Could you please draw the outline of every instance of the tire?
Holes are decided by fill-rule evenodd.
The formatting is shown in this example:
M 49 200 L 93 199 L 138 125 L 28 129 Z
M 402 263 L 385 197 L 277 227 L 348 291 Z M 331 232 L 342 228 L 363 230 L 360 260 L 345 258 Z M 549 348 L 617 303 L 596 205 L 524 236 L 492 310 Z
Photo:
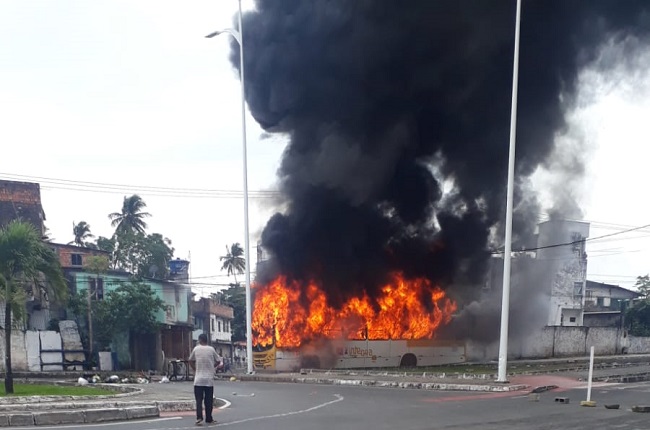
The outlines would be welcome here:
M 400 367 L 404 367 L 411 368 L 417 367 L 417 359 L 415 355 L 411 353 L 408 353 L 403 356 L 402 357 L 400 361 Z

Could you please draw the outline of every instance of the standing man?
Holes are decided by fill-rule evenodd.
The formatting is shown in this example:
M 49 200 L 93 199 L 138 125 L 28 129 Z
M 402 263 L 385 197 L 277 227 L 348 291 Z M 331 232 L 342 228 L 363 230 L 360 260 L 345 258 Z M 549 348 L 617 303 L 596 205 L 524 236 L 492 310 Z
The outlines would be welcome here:
M 214 380 L 215 370 L 222 360 L 213 347 L 207 344 L 207 334 L 200 334 L 198 339 L 199 343 L 192 351 L 189 358 L 190 365 L 194 371 L 194 391 L 196 402 L 196 424 L 200 426 L 203 422 L 202 404 L 205 404 L 205 422 L 209 424 L 215 422 L 212 416 L 214 387 Z

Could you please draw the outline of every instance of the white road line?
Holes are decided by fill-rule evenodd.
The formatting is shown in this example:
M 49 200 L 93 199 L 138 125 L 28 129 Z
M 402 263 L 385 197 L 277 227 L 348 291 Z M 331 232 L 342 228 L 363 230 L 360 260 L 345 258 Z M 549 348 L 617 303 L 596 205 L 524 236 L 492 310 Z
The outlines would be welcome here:
M 344 397 L 339 394 L 335 394 L 336 399 L 302 410 L 257 417 L 254 417 L 231 422 L 219 423 L 215 425 L 209 425 L 204 423 L 204 427 L 210 428 L 211 427 L 222 427 L 244 423 L 245 422 L 258 421 L 289 416 L 302 414 L 317 410 L 330 405 L 343 401 Z M 192 426 L 169 428 L 163 430 L 185 430 L 196 429 L 197 425 L 190 425 Z
M 257 421 L 268 419 L 277 418 L 301 414 L 307 413 L 340 402 L 344 400 L 343 396 L 339 394 L 333 394 L 337 399 L 327 402 L 302 410 L 276 414 L 258 417 L 249 418 L 241 420 L 230 422 L 217 424 L 217 426 L 226 426 L 244 423 L 244 422 Z

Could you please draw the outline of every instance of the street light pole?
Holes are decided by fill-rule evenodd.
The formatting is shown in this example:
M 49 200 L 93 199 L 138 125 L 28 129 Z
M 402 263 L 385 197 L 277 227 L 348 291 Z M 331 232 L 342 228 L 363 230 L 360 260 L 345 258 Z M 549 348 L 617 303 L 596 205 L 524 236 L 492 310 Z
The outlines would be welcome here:
M 518 82 L 520 31 L 521 9 L 521 0 L 517 0 L 516 12 L 513 69 L 512 95 L 511 108 L 509 154 L 507 188 L 506 217 L 505 233 L 504 256 L 503 284 L 502 293 L 502 303 L 498 368 L 498 375 L 497 382 L 507 383 L 507 364 L 508 342 L 509 310 L 510 281 L 511 273 L 511 254 L 514 180 L 515 166 L 515 143 L 516 139 Z
M 238 42 L 240 50 L 240 72 L 241 94 L 241 115 L 242 135 L 243 157 L 243 181 L 244 203 L 244 233 L 245 235 L 244 242 L 246 305 L 246 329 L 247 351 L 247 373 L 253 374 L 252 328 L 252 307 L 250 277 L 250 251 L 249 228 L 248 189 L 247 160 L 247 145 L 246 122 L 245 115 L 246 111 L 245 90 L 244 55 L 242 15 L 241 0 L 238 0 L 239 12 L 239 30 L 231 29 L 227 29 L 213 32 L 205 37 L 211 38 L 223 33 L 228 33 Z

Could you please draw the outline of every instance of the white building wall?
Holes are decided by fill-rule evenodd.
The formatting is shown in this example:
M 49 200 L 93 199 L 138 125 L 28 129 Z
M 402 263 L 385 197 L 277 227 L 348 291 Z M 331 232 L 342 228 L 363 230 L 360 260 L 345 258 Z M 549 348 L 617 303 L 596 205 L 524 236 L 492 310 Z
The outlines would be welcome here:
M 557 271 L 550 280 L 550 304 L 547 325 L 552 326 L 583 326 L 587 264 L 584 239 L 589 238 L 589 223 L 561 220 L 552 220 L 539 224 L 538 229 L 538 249 L 536 258 L 541 261 L 556 262 Z
M 231 332 L 230 321 L 224 318 L 214 315 L 210 316 L 211 325 L 210 329 L 211 337 L 212 342 L 231 342 L 232 335 Z

